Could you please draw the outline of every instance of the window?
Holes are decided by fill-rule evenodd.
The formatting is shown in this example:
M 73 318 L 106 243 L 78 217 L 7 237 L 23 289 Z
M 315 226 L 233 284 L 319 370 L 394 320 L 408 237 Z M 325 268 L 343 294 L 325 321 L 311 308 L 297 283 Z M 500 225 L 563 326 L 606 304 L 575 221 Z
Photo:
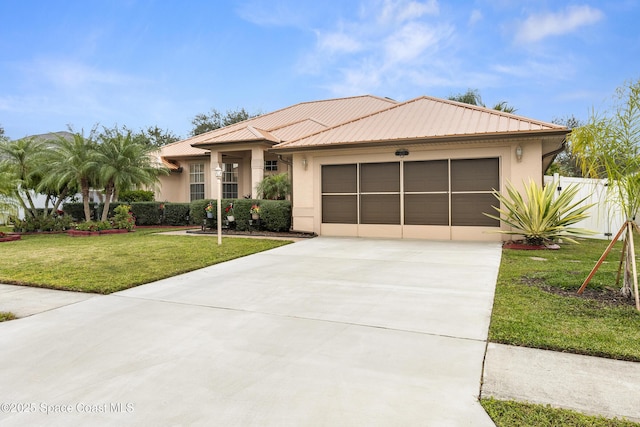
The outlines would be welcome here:
M 238 163 L 223 163 L 222 190 L 222 198 L 237 199 L 238 197 Z
M 190 164 L 190 201 L 205 199 L 205 179 L 204 164 L 200 163 L 198 164 Z
M 266 160 L 265 163 L 265 171 L 278 171 L 278 161 L 276 160 Z

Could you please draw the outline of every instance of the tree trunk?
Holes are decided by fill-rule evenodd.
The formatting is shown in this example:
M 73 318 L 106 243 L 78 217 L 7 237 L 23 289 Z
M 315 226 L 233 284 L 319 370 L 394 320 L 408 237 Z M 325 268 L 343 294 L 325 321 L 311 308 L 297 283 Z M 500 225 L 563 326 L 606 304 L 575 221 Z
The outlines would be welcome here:
M 626 298 L 632 298 L 632 285 L 633 281 L 632 266 L 632 258 L 635 254 L 628 245 L 625 258 L 625 265 L 623 285 L 620 292 Z M 626 233 L 625 239 L 630 239 L 632 230 L 629 226 Z
M 15 190 L 14 193 L 20 205 L 24 211 L 26 217 L 27 212 L 29 212 L 29 210 L 26 205 L 26 204 L 19 191 Z
M 85 221 L 90 221 L 91 219 L 91 214 L 89 204 L 89 185 L 88 180 L 82 178 L 81 183 L 81 191 L 83 200 L 83 204 L 85 217 Z
M 57 212 L 58 211 L 61 204 L 67 197 L 68 191 L 69 191 L 68 187 L 65 187 L 63 191 L 59 194 L 57 199 L 54 204 L 52 208 L 52 214 Z
M 106 186 L 105 187 L 105 197 L 101 221 L 107 221 L 110 204 L 111 201 L 114 188 L 114 184 L 112 182 L 108 182 Z
M 26 212 L 29 212 L 33 218 L 37 218 L 37 211 L 35 207 L 35 205 L 28 190 L 26 192 L 25 190 L 25 195 L 29 203 L 29 207 Z
M 49 194 L 46 196 L 45 203 L 43 212 L 43 216 L 44 218 L 48 217 L 49 213 L 49 204 L 51 200 L 51 196 Z

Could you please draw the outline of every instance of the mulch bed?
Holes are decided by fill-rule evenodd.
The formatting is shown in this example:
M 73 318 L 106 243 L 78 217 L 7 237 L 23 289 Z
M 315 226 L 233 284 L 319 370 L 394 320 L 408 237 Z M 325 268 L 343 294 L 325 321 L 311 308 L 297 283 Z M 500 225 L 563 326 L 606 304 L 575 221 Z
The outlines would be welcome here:
M 317 234 L 313 233 L 291 231 L 289 232 L 276 232 L 259 230 L 251 231 L 241 231 L 229 229 L 222 229 L 222 235 L 235 235 L 253 237 L 269 237 L 310 238 L 317 237 Z M 188 230 L 187 233 L 200 234 L 216 235 L 218 231 L 214 230 L 208 230 L 204 231 L 198 230 Z
M 614 289 L 609 287 L 597 289 L 586 287 L 582 294 L 577 294 L 577 289 L 565 289 L 547 285 L 545 284 L 543 279 L 535 278 L 522 278 L 522 283 L 539 288 L 545 292 L 565 297 L 570 297 L 593 300 L 607 306 L 630 306 L 635 307 L 635 302 L 633 298 L 626 298 L 622 296 L 619 289 Z
M 558 245 L 554 244 L 536 245 L 532 245 L 528 244 L 523 240 L 516 241 L 508 241 L 503 243 L 503 249 L 522 250 L 556 250 L 561 248 Z
M 7 242 L 19 240 L 21 239 L 21 235 L 19 234 L 5 234 L 5 235 L 0 237 L 0 242 Z

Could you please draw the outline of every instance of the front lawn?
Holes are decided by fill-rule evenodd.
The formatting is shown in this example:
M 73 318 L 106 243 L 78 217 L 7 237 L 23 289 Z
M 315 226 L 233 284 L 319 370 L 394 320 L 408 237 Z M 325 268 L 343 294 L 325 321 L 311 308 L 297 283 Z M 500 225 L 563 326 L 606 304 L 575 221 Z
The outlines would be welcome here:
M 216 237 L 176 236 L 160 235 L 156 232 L 167 230 L 139 229 L 133 233 L 86 237 L 70 237 L 64 234 L 38 235 L 26 235 L 19 241 L 0 244 L 0 283 L 28 285 L 67 290 L 107 294 L 233 259 L 285 245 L 289 241 L 236 238 L 224 238 L 222 245 L 218 246 Z
M 615 285 L 616 275 L 621 253 L 622 243 L 618 242 L 582 296 L 575 293 L 591 270 L 609 242 L 595 239 L 584 239 L 579 245 L 563 243 L 560 250 L 536 250 L 530 251 L 504 250 L 497 285 L 489 335 L 489 341 L 500 343 L 635 361 L 640 361 L 640 314 L 630 300 L 623 300 L 618 293 L 620 286 Z
M 558 426 L 569 427 L 637 427 L 638 424 L 630 421 L 615 419 L 609 419 L 602 417 L 585 415 L 574 411 L 562 409 L 553 408 L 548 405 L 541 405 L 511 401 L 503 401 L 492 399 L 485 399 L 480 401 L 484 408 L 495 423 L 497 427 L 554 427 Z

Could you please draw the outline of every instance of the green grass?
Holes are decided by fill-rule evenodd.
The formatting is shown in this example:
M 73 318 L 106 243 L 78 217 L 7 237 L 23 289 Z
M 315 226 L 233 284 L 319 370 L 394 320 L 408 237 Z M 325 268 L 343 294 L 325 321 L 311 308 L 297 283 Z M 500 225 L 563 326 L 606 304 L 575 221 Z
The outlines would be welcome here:
M 639 424 L 629 421 L 617 419 L 610 419 L 602 417 L 585 415 L 574 411 L 562 409 L 553 408 L 548 405 L 540 405 L 510 401 L 504 401 L 492 399 L 481 399 L 481 404 L 492 419 L 497 427 L 607 427 L 637 427 Z
M 640 361 L 640 313 L 632 305 L 618 306 L 581 296 L 575 293 L 589 273 L 609 242 L 587 238 L 579 244 L 563 244 L 561 249 L 556 251 L 541 250 L 529 251 L 504 250 L 497 285 L 489 335 L 490 341 L 506 344 L 554 350 L 626 360 Z M 587 289 L 602 293 L 616 291 L 620 286 L 615 285 L 616 276 L 622 245 L 617 243 Z M 542 286 L 570 291 L 569 295 L 559 295 L 543 290 Z M 545 258 L 544 262 L 532 258 Z
M 289 241 L 236 238 L 224 238 L 222 245 L 218 246 L 216 237 L 170 236 L 155 234 L 160 230 L 140 229 L 133 233 L 86 237 L 70 237 L 64 234 L 40 235 L 24 235 L 20 241 L 0 244 L 0 283 L 27 285 L 67 290 L 107 294 L 247 255 L 285 245 Z
M 13 313 L 9 312 L 4 312 L 0 311 L 0 322 L 2 322 L 16 319 L 16 317 Z

